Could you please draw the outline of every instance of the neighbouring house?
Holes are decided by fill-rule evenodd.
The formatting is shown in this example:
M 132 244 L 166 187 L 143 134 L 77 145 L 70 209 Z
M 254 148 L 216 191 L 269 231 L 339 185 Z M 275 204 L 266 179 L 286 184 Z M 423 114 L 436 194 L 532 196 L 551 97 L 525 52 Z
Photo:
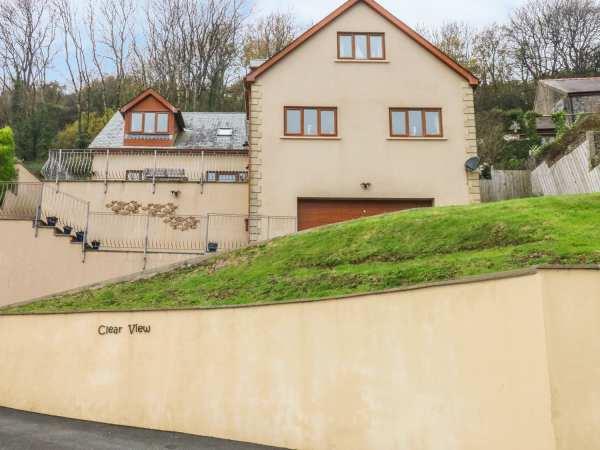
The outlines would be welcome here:
M 31 200 L 19 215 L 34 218 L 36 233 L 42 224 L 51 225 L 62 236 L 70 236 L 80 245 L 91 274 L 86 280 L 104 280 L 114 273 L 131 272 L 133 253 L 143 256 L 143 268 L 177 259 L 193 253 L 236 248 L 254 242 L 336 222 L 410 208 L 466 204 L 480 201 L 479 173 L 467 170 L 465 163 L 477 155 L 473 95 L 478 79 L 373 0 L 349 0 L 267 61 L 255 61 L 245 79 L 247 112 L 243 113 L 183 112 L 152 89 L 142 92 L 115 115 L 86 150 L 52 150 L 43 169 L 42 189 L 32 186 Z M 48 272 L 46 276 L 62 287 L 58 273 Z
M 570 78 L 538 80 L 534 109 L 540 116 L 537 120 L 537 127 L 538 133 L 545 142 L 553 139 L 556 135 L 556 127 L 551 117 L 554 113 L 565 112 L 568 123 L 573 123 L 578 115 L 586 113 L 600 113 L 600 77 L 592 77 L 588 78 Z

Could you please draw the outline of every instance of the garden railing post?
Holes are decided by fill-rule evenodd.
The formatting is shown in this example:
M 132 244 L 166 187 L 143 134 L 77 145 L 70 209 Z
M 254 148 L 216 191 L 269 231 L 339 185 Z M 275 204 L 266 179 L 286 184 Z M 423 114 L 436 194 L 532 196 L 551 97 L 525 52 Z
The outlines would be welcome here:
M 35 227 L 35 238 L 39 237 L 38 236 L 39 224 L 41 219 L 42 211 L 43 194 L 44 188 L 44 184 L 40 182 L 40 193 L 36 210 Z
M 89 227 L 90 209 L 90 202 L 87 202 L 85 215 L 86 215 L 85 223 L 85 227 L 83 236 L 82 247 L 82 263 L 85 263 L 86 257 L 86 246 Z
M 157 151 L 155 148 L 154 153 L 154 167 L 153 172 L 152 189 L 152 193 L 155 194 L 156 190 L 156 181 L 157 161 Z
M 210 216 L 211 216 L 209 212 L 206 217 L 207 217 L 206 223 L 205 234 L 205 252 L 208 252 L 209 236 L 209 230 Z
M 56 191 L 58 194 L 59 188 L 59 177 L 60 171 L 62 167 L 62 149 L 60 149 L 59 152 L 58 164 L 56 170 L 56 175 L 55 179 Z
M 149 243 L 149 229 L 150 217 L 150 213 L 148 210 L 146 217 L 145 233 L 144 246 L 144 255 L 143 266 L 143 270 L 146 270 L 147 264 L 148 245 Z
M 267 219 L 267 240 L 270 240 L 271 238 L 271 216 L 268 216 Z
M 104 191 L 105 195 L 107 193 L 108 185 L 108 180 L 109 164 L 109 160 L 110 150 L 106 149 L 105 165 L 104 184 Z
M 200 178 L 201 190 L 201 194 L 205 193 L 204 192 L 205 173 L 205 153 L 203 150 L 201 153 L 201 171 Z

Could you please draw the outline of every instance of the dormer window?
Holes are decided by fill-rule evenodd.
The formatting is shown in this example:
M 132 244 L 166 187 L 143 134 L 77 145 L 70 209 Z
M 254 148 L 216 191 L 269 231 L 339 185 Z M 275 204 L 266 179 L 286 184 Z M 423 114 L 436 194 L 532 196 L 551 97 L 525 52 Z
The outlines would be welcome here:
M 338 34 L 338 59 L 347 60 L 385 60 L 385 44 L 384 33 L 370 33 L 348 32 L 342 32 Z
M 133 133 L 158 134 L 164 134 L 169 132 L 169 113 L 165 112 L 132 112 L 131 117 L 131 122 L 130 131 Z
M 126 105 L 122 107 L 120 111 L 124 119 L 124 134 L 123 144 L 126 148 L 130 146 L 151 147 L 167 147 L 174 146 L 179 134 L 187 128 L 182 113 L 159 94 L 151 89 L 147 89 L 136 97 Z

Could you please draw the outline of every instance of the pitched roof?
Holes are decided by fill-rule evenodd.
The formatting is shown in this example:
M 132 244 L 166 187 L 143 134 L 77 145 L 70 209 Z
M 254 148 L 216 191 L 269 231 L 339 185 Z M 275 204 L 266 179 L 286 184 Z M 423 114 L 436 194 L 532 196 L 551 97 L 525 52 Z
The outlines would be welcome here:
M 120 109 L 120 112 L 123 116 L 129 110 L 139 103 L 145 99 L 150 96 L 152 97 L 160 103 L 168 110 L 172 112 L 175 116 L 175 118 L 180 129 L 185 129 L 185 123 L 181 111 L 174 106 L 160 94 L 152 89 L 148 88 L 142 92 Z
M 590 93 L 600 92 L 600 77 L 591 77 L 589 78 L 575 78 L 553 79 L 547 79 L 538 81 L 542 84 L 546 85 L 565 94 Z
M 474 87 L 479 84 L 479 80 L 467 69 L 462 66 L 449 56 L 440 50 L 422 36 L 407 25 L 384 8 L 374 0 L 348 0 L 338 8 L 322 20 L 306 31 L 286 47 L 250 73 L 246 77 L 246 81 L 251 83 L 309 39 L 347 11 L 359 3 L 364 3 L 390 22 L 421 46 L 449 67 L 468 81 L 470 85 Z
M 119 110 L 123 114 L 146 98 L 151 96 L 173 113 L 179 112 L 180 111 L 176 108 L 162 96 L 157 92 L 150 88 L 143 91 L 124 106 Z
M 218 113 L 196 112 L 182 112 L 182 116 L 186 124 L 186 128 L 178 134 L 174 149 L 187 150 L 193 149 L 202 150 L 225 150 L 240 151 L 247 150 L 247 140 L 246 117 L 245 113 Z M 123 148 L 124 136 L 124 120 L 121 113 L 116 113 L 89 146 L 90 149 Z M 218 136 L 218 129 L 233 129 L 232 136 Z

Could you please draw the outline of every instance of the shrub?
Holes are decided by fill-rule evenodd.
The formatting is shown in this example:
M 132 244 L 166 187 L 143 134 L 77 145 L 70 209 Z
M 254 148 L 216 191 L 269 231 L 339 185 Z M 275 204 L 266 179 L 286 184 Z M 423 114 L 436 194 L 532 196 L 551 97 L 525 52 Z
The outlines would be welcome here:
M 68 149 L 85 148 L 90 144 L 95 137 L 104 127 L 115 113 L 111 110 L 107 110 L 104 114 L 91 113 L 82 115 L 82 124 L 81 135 L 79 132 L 79 123 L 77 120 L 69 124 L 57 134 L 54 144 L 56 148 Z
M 560 111 L 552 114 L 551 117 L 556 129 L 556 138 L 559 139 L 568 131 L 569 127 L 567 124 L 567 116 L 565 111 Z
M 17 174 L 15 166 L 15 143 L 12 129 L 8 127 L 0 129 L 0 181 L 12 181 L 16 179 Z
M 537 154 L 537 161 L 540 162 L 544 160 L 554 161 L 567 154 L 578 144 L 584 140 L 588 131 L 600 131 L 600 114 L 591 114 L 583 116 L 577 120 L 574 126 L 569 128 L 558 138 L 554 142 L 544 145 Z

